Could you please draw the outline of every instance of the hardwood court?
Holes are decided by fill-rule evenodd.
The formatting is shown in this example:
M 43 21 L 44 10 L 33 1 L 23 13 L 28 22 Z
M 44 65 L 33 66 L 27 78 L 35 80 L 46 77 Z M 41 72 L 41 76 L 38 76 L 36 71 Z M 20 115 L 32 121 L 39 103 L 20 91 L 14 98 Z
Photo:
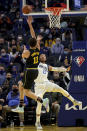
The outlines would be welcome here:
M 87 131 L 87 127 L 64 127 L 50 126 L 43 126 L 43 130 L 42 131 Z M 11 127 L 5 128 L 1 128 L 1 131 L 40 131 L 42 130 L 35 130 L 37 129 L 33 126 L 26 126 L 22 127 L 15 127 L 9 128 Z

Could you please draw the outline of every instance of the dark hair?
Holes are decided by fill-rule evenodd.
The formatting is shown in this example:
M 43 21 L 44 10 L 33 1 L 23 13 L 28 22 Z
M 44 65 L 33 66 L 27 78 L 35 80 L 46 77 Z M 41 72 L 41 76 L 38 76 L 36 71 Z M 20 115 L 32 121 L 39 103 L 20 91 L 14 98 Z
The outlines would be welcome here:
M 37 43 L 37 40 L 34 38 L 30 38 L 29 40 L 29 44 L 31 47 L 35 47 Z

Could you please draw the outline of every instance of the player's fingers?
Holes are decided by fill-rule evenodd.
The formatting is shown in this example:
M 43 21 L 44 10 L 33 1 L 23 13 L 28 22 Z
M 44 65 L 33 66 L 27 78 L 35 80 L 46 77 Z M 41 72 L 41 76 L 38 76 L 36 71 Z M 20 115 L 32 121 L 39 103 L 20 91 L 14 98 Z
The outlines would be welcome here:
M 70 65 L 67 69 L 67 72 L 71 70 L 71 66 Z
M 37 38 L 37 40 L 42 40 L 43 37 L 40 35 L 38 35 Z
M 32 11 L 33 7 L 34 6 L 28 5 L 29 10 Z

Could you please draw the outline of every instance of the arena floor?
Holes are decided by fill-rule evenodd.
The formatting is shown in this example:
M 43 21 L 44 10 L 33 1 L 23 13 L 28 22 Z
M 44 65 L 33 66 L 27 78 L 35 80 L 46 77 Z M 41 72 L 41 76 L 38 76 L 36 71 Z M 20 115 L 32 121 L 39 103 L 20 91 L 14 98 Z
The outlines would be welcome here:
M 83 131 L 87 131 L 87 127 L 64 127 L 50 126 L 43 126 L 43 130 L 42 131 Z M 15 127 L 9 128 L 11 127 L 6 128 L 2 128 L 1 131 L 36 131 L 36 130 L 36 129 L 34 126 L 26 126 L 24 127 Z M 42 130 L 37 130 L 37 131 L 40 131 Z

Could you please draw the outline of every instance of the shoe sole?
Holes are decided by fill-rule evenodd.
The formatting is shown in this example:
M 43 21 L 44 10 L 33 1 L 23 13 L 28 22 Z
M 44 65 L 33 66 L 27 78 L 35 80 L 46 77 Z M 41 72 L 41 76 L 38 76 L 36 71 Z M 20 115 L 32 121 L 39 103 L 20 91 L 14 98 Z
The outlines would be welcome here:
M 23 112 L 13 111 L 11 112 L 20 113 L 25 113 Z
M 36 126 L 37 130 L 43 130 L 43 128 L 37 128 Z
M 38 131 L 39 130 L 43 130 L 42 126 L 41 128 L 37 127 L 36 123 L 35 126 Z

